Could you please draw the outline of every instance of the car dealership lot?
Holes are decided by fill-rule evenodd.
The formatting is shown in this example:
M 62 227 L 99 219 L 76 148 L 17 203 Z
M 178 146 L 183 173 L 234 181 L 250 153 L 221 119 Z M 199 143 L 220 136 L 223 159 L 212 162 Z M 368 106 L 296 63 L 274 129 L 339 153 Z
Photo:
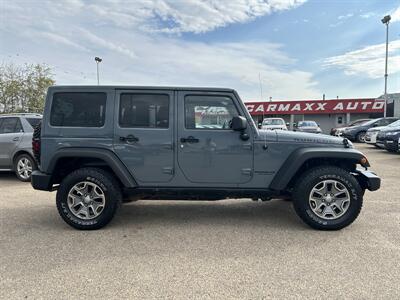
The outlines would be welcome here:
M 400 298 L 400 272 L 400 206 L 399 185 L 400 155 L 377 149 L 371 146 L 356 144 L 370 159 L 373 168 L 382 178 L 382 188 L 375 193 L 366 192 L 363 210 L 353 225 L 338 232 L 324 232 L 312 230 L 298 219 L 289 201 L 254 202 L 246 199 L 211 202 L 158 201 L 140 201 L 124 205 L 113 222 L 101 231 L 77 231 L 65 224 L 58 215 L 55 205 L 55 193 L 34 191 L 29 184 L 20 182 L 11 174 L 0 174 L 0 298 L 82 298 L 86 296 L 101 298 L 252 298 L 301 297 L 318 298 L 324 296 L 331 298 Z

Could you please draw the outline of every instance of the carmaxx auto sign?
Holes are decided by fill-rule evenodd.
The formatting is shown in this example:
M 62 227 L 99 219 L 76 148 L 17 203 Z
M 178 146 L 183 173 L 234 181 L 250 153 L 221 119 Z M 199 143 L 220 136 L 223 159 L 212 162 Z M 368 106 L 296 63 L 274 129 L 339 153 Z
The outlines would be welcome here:
M 384 102 L 380 100 L 370 99 L 343 99 L 341 100 L 322 100 L 290 101 L 259 102 L 246 102 L 245 104 L 249 112 L 253 115 L 286 114 L 320 114 L 355 113 L 379 113 L 384 111 Z

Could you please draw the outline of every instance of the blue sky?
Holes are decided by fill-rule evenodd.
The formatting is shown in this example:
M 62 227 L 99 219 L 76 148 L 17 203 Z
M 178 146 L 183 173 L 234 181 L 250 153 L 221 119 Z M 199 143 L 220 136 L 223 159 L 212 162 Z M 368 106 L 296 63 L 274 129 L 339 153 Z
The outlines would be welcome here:
M 137 0 L 133 1 L 111 0 L 94 1 L 74 0 L 55 1 L 45 0 L 0 0 L 0 63 L 45 63 L 52 67 L 57 84 L 96 84 L 96 67 L 93 56 L 103 57 L 100 67 L 101 84 L 144 85 L 220 86 L 235 88 L 245 101 L 260 100 L 260 77 L 263 99 L 320 99 L 325 92 L 327 98 L 377 97 L 383 93 L 385 27 L 379 20 L 389 12 L 392 16 L 390 27 L 389 92 L 400 92 L 400 2 L 396 0 L 356 1 L 334 0 L 212 0 Z

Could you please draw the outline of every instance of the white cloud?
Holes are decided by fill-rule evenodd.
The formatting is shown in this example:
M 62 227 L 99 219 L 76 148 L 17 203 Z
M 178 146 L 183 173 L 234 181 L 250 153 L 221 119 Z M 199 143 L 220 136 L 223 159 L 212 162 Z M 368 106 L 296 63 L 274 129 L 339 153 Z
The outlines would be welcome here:
M 4 10 L 7 17 L 0 31 L 0 39 L 5 42 L 0 52 L 0 60 L 15 52 L 21 54 L 12 58 L 16 62 L 45 62 L 53 66 L 58 84 L 95 84 L 95 71 L 94 56 L 101 56 L 104 61 L 100 64 L 101 84 L 212 86 L 222 86 L 236 88 L 245 99 L 259 99 L 259 73 L 261 73 L 264 95 L 276 98 L 313 98 L 321 95 L 311 74 L 294 68 L 295 60 L 287 56 L 281 45 L 264 42 L 199 42 L 184 39 L 179 35 L 165 35 L 160 32 L 178 33 L 189 32 L 199 33 L 235 23 L 247 22 L 259 16 L 295 7 L 301 4 L 305 0 L 272 0 L 268 1 L 246 0 L 225 1 L 221 0 L 207 1 L 192 0 L 188 1 L 159 0 L 155 1 L 138 0 L 127 3 L 120 1 L 85 2 L 80 0 L 27 2 L 17 0 L 5 6 Z M 31 45 L 27 51 L 22 50 L 27 44 Z
M 394 10 L 391 14 L 391 22 L 396 22 L 400 21 L 400 5 L 398 8 Z
M 368 19 L 372 17 L 376 16 L 376 13 L 372 12 L 366 12 L 368 13 L 364 13 L 360 15 L 361 18 Z
M 331 57 L 324 60 L 324 65 L 330 67 L 337 67 L 344 70 L 345 74 L 373 78 L 378 78 L 382 77 L 384 73 L 385 57 L 385 43 L 382 44 L 372 45 L 353 51 L 348 52 L 342 55 Z M 389 51 L 389 62 L 388 73 L 392 74 L 400 72 L 400 40 L 397 40 L 390 42 Z
M 127 6 L 125 1 L 119 0 L 108 2 L 106 6 L 102 1 L 98 4 L 93 3 L 86 6 L 95 14 L 103 19 L 103 21 L 125 28 L 140 28 L 147 31 L 174 33 L 189 32 L 199 33 L 209 31 L 235 23 L 244 23 L 252 20 L 258 17 L 269 14 L 273 12 L 291 9 L 303 4 L 306 0 L 271 0 L 267 1 L 251 0 L 193 0 L 189 1 L 163 0 L 152 1 L 138 0 L 131 2 Z
M 342 15 L 338 16 L 338 20 L 348 19 L 349 18 L 353 17 L 354 14 L 353 13 L 349 13 L 345 15 Z

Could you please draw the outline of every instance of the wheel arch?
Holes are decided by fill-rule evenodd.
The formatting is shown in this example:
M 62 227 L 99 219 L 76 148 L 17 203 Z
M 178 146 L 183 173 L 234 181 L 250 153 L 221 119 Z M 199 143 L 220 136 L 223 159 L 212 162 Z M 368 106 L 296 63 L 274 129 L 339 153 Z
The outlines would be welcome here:
M 302 148 L 293 152 L 286 160 L 276 174 L 270 185 L 270 189 L 281 191 L 289 189 L 293 186 L 298 177 L 307 170 L 313 167 L 328 165 L 338 166 L 344 169 L 348 169 L 350 171 L 354 171 L 356 167 L 365 156 L 360 152 L 354 149 L 322 148 Z M 369 163 L 367 162 L 362 166 L 369 167 Z
M 84 167 L 97 167 L 105 170 L 113 174 L 124 187 L 132 188 L 137 186 L 137 182 L 129 171 L 119 158 L 110 150 L 94 148 L 70 148 L 59 150 L 55 153 L 50 161 L 45 173 L 54 174 L 52 180 L 53 184 L 59 183 L 65 174 Z M 57 170 L 57 175 L 55 174 L 55 170 Z
M 36 162 L 33 156 L 28 150 L 20 149 L 16 151 L 13 155 L 12 160 L 12 165 L 13 163 L 12 167 L 14 170 L 14 166 L 17 158 L 21 155 L 28 155 L 36 165 Z

